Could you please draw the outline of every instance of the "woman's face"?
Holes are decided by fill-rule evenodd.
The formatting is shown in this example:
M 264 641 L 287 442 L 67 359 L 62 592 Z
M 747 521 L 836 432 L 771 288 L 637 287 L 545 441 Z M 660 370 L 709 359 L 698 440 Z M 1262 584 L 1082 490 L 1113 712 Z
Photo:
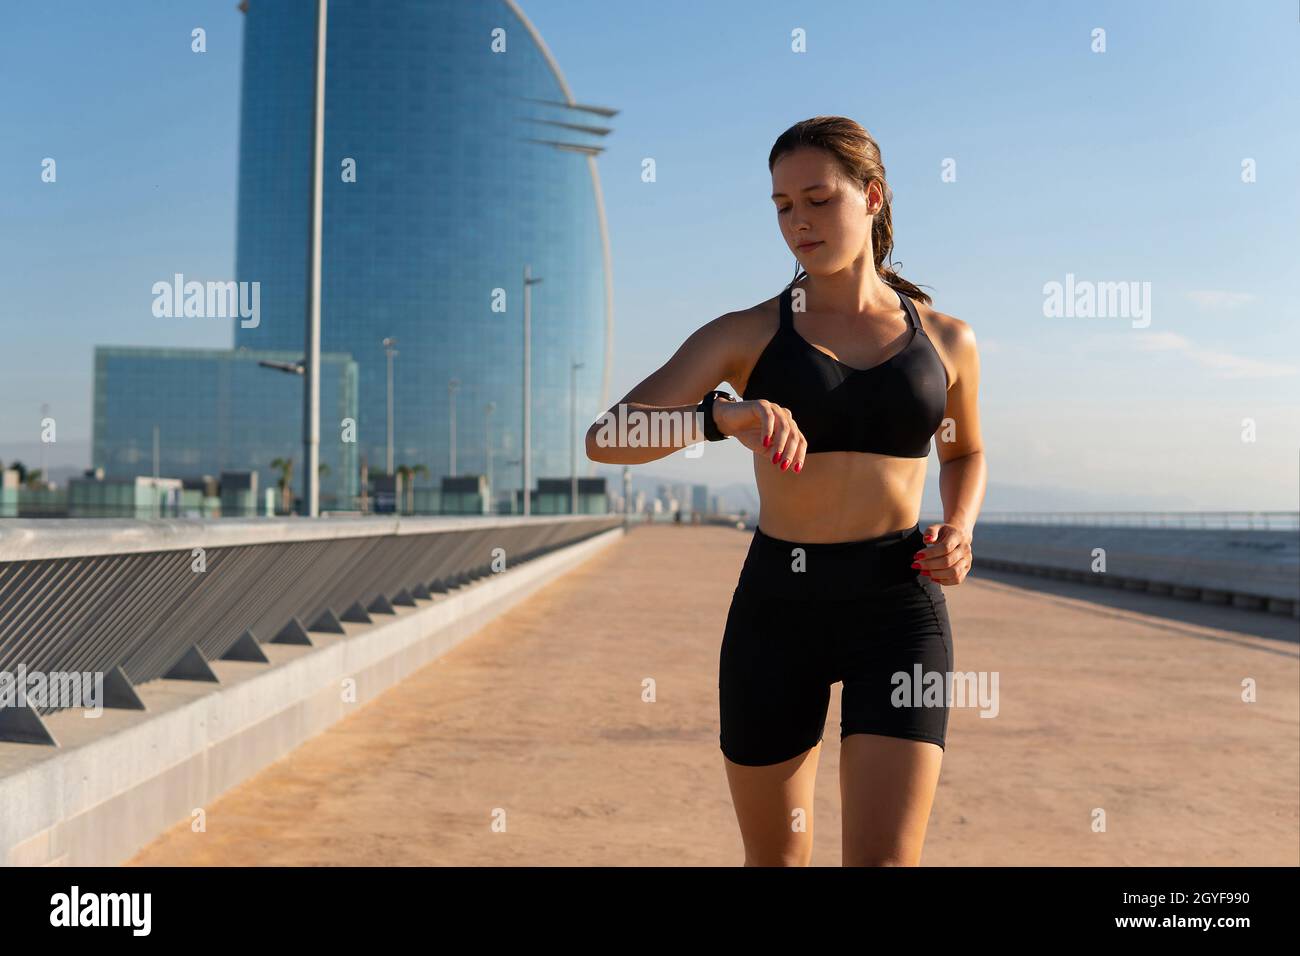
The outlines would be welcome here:
M 860 186 L 845 178 L 833 158 L 821 148 L 801 147 L 781 157 L 772 169 L 773 198 L 782 235 L 791 251 L 809 275 L 829 275 L 847 268 L 860 259 L 872 263 L 870 239 L 872 216 L 868 209 L 878 210 L 882 197 L 879 183 L 872 182 L 865 193 Z

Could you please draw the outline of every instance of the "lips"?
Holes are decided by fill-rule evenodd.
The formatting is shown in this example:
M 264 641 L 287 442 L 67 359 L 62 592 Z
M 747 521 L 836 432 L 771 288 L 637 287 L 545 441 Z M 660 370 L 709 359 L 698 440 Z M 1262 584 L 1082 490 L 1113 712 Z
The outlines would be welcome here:
M 797 248 L 801 251 L 808 251 L 822 244 L 821 240 L 814 242 L 797 244 Z

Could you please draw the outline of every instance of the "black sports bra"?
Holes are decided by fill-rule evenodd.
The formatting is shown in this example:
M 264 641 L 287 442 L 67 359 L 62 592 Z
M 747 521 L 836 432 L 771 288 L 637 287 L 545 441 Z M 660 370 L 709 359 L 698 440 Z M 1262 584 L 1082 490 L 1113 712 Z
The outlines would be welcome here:
M 764 398 L 788 409 L 808 442 L 807 452 L 854 451 L 923 459 L 929 455 L 931 437 L 942 423 L 949 380 L 944 365 L 921 324 L 914 302 L 898 293 L 913 330 L 906 347 L 885 361 L 868 369 L 856 369 L 834 359 L 810 343 L 795 330 L 791 305 L 792 287 L 787 287 L 780 296 L 780 325 L 753 366 L 742 399 Z

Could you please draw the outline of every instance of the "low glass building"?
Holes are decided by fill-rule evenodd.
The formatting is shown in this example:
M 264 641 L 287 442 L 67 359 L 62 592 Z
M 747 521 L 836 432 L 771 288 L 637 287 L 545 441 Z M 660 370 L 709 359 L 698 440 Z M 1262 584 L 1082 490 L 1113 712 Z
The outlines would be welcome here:
M 303 381 L 301 376 L 258 365 L 261 360 L 292 364 L 301 360 L 301 352 L 99 346 L 95 350 L 92 468 L 102 468 L 105 480 L 154 475 L 155 426 L 157 430 L 158 476 L 179 479 L 219 476 L 224 471 L 256 471 L 260 488 L 276 488 L 283 471 L 271 467 L 276 459 L 293 460 L 293 487 L 298 488 L 303 456 L 302 431 Z M 358 364 L 345 354 L 322 353 L 320 447 L 322 508 L 352 509 L 359 488 L 358 451 L 347 424 L 357 418 Z

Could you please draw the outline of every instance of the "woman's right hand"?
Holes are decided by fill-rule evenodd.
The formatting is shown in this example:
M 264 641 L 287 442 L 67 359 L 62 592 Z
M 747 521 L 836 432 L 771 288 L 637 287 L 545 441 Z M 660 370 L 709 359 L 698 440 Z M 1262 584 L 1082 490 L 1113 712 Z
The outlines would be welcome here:
M 773 453 L 772 465 L 780 470 L 798 473 L 802 471 L 807 447 L 807 442 L 788 409 L 764 399 L 745 401 L 715 401 L 713 405 L 714 421 L 721 433 L 735 438 L 752 451 L 761 454 Z

